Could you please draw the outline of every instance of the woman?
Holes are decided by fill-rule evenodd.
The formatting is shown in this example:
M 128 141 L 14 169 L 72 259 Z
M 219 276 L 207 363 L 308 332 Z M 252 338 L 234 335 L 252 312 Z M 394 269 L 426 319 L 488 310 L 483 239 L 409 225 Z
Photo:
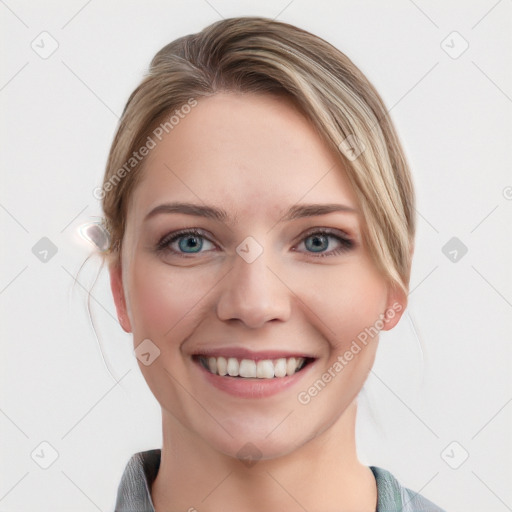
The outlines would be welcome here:
M 120 324 L 133 338 L 140 369 L 162 409 L 163 447 L 133 455 L 119 484 L 116 511 L 305 510 L 310 511 L 441 511 L 438 506 L 402 486 L 387 470 L 359 463 L 355 443 L 357 397 L 373 365 L 380 331 L 394 328 L 406 308 L 415 227 L 413 190 L 408 166 L 383 102 L 371 84 L 346 56 L 319 38 L 290 25 L 261 18 L 227 19 L 171 43 L 154 56 L 148 75 L 129 98 L 110 152 L 102 190 L 103 207 L 111 244 L 107 254 L 113 294 Z

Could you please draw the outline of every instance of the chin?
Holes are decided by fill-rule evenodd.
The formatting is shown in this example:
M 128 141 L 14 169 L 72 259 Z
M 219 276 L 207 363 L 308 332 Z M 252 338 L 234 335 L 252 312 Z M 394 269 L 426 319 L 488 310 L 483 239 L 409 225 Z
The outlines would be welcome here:
M 258 461 L 277 459 L 289 455 L 315 437 L 314 431 L 308 436 L 303 424 L 300 429 L 295 425 L 286 425 L 285 415 L 263 421 L 256 417 L 252 423 L 249 418 L 242 422 L 234 420 L 228 422 L 224 421 L 223 425 L 228 432 L 236 433 L 231 438 L 228 434 L 219 436 L 219 432 L 197 432 L 209 446 L 217 452 L 222 453 L 231 458 L 236 459 L 250 467 Z

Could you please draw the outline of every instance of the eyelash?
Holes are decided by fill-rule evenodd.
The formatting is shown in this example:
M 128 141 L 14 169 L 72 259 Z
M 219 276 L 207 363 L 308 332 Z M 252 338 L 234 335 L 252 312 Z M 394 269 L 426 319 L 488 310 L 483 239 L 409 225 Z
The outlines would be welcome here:
M 336 239 L 340 243 L 339 247 L 328 252 L 315 253 L 307 251 L 307 254 L 311 255 L 315 258 L 319 258 L 337 255 L 348 251 L 354 248 L 355 242 L 346 235 L 340 235 L 340 231 L 327 228 L 315 228 L 304 233 L 299 243 L 303 243 L 306 239 L 316 235 L 325 236 Z M 193 228 L 170 233 L 164 236 L 157 244 L 156 250 L 160 253 L 166 252 L 170 252 L 180 257 L 187 258 L 200 253 L 190 253 L 188 254 L 176 251 L 170 247 L 173 242 L 187 236 L 193 236 L 202 238 L 207 240 L 213 244 L 213 242 L 200 230 Z

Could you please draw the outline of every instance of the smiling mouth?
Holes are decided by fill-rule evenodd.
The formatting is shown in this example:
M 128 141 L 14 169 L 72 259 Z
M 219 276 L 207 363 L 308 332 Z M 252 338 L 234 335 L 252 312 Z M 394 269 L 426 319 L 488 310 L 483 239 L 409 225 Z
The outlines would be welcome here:
M 257 379 L 269 379 L 282 378 L 293 375 L 301 370 L 315 359 L 304 357 L 294 357 L 256 360 L 248 359 L 241 359 L 233 357 L 210 357 L 198 355 L 193 357 L 208 371 L 213 374 L 225 377 Z

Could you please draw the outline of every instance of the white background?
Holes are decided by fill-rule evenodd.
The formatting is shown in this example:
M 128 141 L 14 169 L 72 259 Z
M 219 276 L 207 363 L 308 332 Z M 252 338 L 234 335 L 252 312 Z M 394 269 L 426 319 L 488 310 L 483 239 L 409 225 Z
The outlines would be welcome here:
M 102 214 L 91 190 L 100 185 L 112 136 L 126 100 L 143 75 L 153 54 L 173 39 L 200 30 L 217 19 L 240 15 L 262 15 L 295 24 L 323 37 L 346 53 L 374 83 L 388 106 L 413 169 L 418 198 L 418 234 L 408 313 L 393 332 L 382 335 L 376 364 L 362 394 L 357 435 L 362 462 L 387 468 L 405 485 L 421 493 L 450 512 L 512 511 L 511 461 L 512 401 L 511 370 L 512 286 L 511 271 L 512 174 L 510 170 L 512 87 L 510 68 L 512 4 L 509 0 L 437 1 L 260 1 L 196 0 L 186 1 L 37 2 L 6 0 L 0 2 L 3 54 L 0 81 L 2 186 L 0 190 L 0 221 L 3 234 L 0 287 L 2 380 L 0 390 L 0 512 L 112 510 L 119 481 L 127 461 L 134 452 L 161 447 L 160 410 L 141 375 L 133 355 L 131 338 L 118 325 L 105 269 L 92 292 L 91 306 L 101 343 L 97 341 L 87 313 L 87 293 L 100 267 L 100 258 L 92 255 L 73 288 L 73 277 L 92 250 L 77 235 L 78 227 Z M 59 44 L 54 54 L 44 60 L 30 46 L 46 30 Z M 43 470 L 30 456 L 46 440 L 58 453 L 58 460 Z M 454 264 L 441 249 L 454 236 L 467 245 L 468 253 Z M 31 251 L 42 237 L 48 237 L 59 251 L 44 264 Z M 447 54 L 461 49 L 464 42 L 451 33 L 456 30 L 470 45 L 457 59 Z M 465 450 L 470 456 L 457 470 L 448 466 L 460 463 Z M 112 374 L 103 362 L 102 346 Z

